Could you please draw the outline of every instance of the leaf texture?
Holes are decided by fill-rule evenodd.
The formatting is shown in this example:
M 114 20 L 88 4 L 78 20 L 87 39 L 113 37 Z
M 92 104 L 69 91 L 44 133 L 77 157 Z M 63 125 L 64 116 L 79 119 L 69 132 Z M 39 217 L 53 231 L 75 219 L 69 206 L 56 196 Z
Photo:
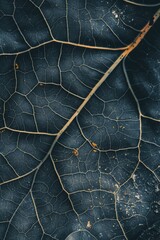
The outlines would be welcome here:
M 160 4 L 158 0 L 153 1 L 105 0 L 98 1 L 84 0 L 18 0 L 10 1 L 6 0 L 0 2 L 0 145 L 0 240 L 128 240 L 158 240 L 160 235 L 160 125 L 160 46 L 159 42 L 160 34 Z

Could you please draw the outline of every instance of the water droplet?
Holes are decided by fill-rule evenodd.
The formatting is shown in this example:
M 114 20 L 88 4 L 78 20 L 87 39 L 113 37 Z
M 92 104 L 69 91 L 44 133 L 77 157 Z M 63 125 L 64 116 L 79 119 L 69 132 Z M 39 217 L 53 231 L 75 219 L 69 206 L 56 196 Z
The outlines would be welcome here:
M 156 185 L 155 188 L 155 192 L 159 192 L 160 190 L 158 185 Z
M 103 234 L 101 233 L 99 233 L 99 238 L 102 238 L 103 236 Z
M 154 211 L 156 214 L 160 212 L 158 211 L 160 210 L 156 209 Z
M 115 11 L 117 10 L 112 10 L 112 12 L 113 16 L 117 19 L 119 16 L 117 12 Z
M 88 221 L 86 227 L 87 228 L 91 228 L 92 226 L 90 221 Z
M 139 200 L 140 198 L 140 196 L 137 192 L 135 195 L 135 198 Z

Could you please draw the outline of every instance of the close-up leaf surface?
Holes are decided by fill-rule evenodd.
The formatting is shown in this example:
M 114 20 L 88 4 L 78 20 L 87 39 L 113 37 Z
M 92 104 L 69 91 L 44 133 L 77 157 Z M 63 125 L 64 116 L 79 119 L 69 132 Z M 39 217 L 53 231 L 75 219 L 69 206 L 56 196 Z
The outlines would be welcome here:
M 91 0 L 8 0 L 0 2 L 0 240 L 160 240 L 160 42 L 160 2 L 156 0 L 131 1 L 127 0 L 103 0 L 99 1 Z

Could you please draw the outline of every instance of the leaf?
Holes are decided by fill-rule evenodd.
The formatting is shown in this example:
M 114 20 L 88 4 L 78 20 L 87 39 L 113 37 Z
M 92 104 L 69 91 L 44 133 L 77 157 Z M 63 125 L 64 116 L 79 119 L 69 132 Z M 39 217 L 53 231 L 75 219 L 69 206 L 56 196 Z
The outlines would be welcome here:
M 159 159 L 160 147 L 159 129 L 160 115 L 159 66 L 160 60 L 159 1 L 141 1 L 117 0 L 106 1 L 54 0 L 0 1 L 0 67 L 0 223 L 0 239 L 5 240 L 39 239 L 48 240 L 99 240 L 122 239 L 153 240 L 159 239 L 160 231 L 160 163 Z

